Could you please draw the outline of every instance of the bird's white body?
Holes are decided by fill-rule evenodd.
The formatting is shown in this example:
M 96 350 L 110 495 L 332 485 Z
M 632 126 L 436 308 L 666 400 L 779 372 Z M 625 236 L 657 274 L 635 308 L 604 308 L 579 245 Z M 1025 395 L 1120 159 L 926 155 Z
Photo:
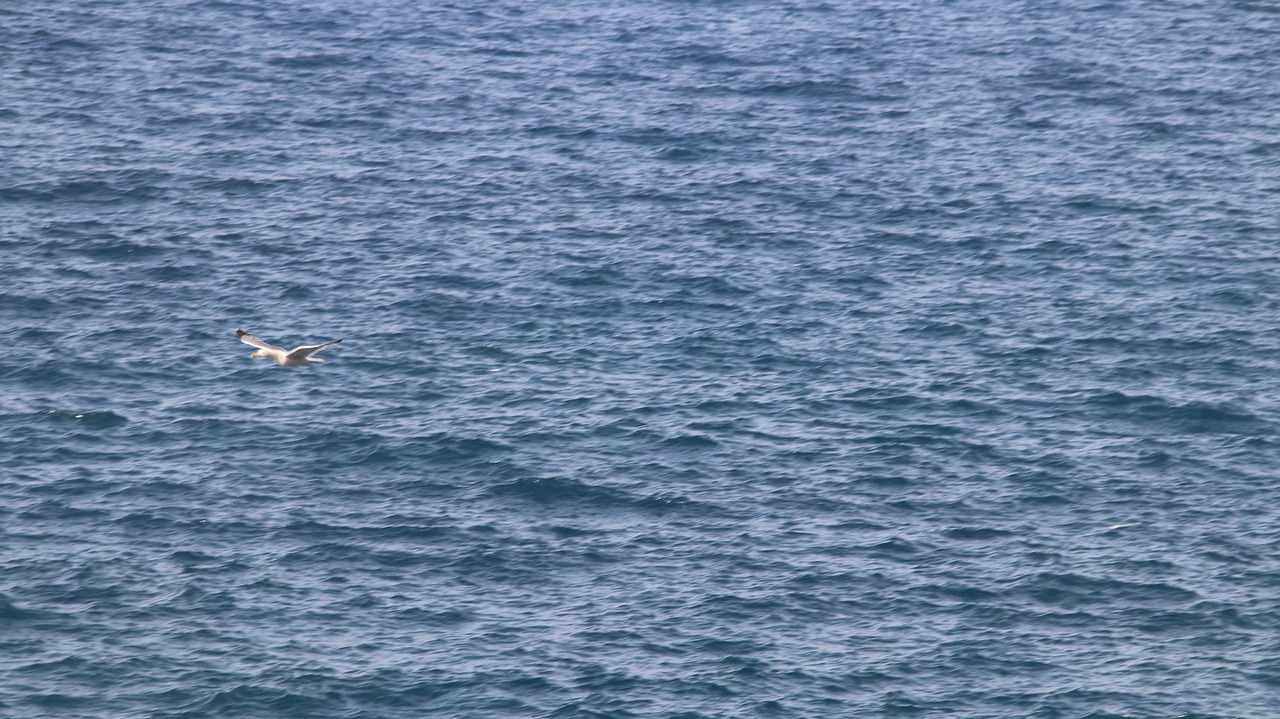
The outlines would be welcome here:
M 343 339 L 320 344 L 299 346 L 291 350 L 287 350 L 267 343 L 238 328 L 236 332 L 241 341 L 256 348 L 250 357 L 264 357 L 274 360 L 278 365 L 289 367 L 304 366 L 324 362 L 324 360 L 311 356 L 322 349 L 340 343 Z

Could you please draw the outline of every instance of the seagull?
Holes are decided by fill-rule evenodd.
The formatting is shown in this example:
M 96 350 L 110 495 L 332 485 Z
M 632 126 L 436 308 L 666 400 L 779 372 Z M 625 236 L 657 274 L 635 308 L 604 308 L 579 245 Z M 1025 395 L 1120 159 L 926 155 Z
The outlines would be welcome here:
M 266 357 L 271 359 L 281 366 L 305 366 L 325 361 L 311 356 L 325 348 L 342 342 L 344 338 L 321 344 L 300 346 L 291 350 L 287 350 L 267 343 L 237 327 L 236 333 L 242 342 L 258 349 L 249 356 L 254 357 Z

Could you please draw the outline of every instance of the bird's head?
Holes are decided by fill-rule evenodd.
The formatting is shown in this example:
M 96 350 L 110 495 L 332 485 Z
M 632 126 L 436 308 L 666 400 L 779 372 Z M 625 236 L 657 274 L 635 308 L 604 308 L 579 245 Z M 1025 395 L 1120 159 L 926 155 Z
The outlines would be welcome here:
M 255 352 L 251 353 L 250 357 L 255 358 L 265 357 L 265 355 L 262 350 L 256 350 Z

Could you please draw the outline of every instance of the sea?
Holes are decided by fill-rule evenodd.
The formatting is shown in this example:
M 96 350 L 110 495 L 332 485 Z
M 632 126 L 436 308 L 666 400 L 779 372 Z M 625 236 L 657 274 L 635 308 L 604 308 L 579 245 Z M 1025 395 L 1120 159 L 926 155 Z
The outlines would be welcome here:
M 1280 700 L 1280 4 L 1263 0 L 46 0 L 0 4 L 0 717 L 7 719 L 829 719 L 1275 719 Z M 342 339 L 305 368 L 252 358 L 238 327 L 285 348 Z

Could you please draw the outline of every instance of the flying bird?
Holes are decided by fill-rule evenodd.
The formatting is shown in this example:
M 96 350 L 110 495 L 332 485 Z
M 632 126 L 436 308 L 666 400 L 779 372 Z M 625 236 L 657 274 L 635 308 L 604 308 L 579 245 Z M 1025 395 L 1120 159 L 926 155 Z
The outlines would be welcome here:
M 287 350 L 267 343 L 239 328 L 235 332 L 242 342 L 258 349 L 250 357 L 266 357 L 271 359 L 281 366 L 306 366 L 312 364 L 325 362 L 324 360 L 311 356 L 325 348 L 342 342 L 344 338 L 320 344 L 299 346 L 291 350 Z

